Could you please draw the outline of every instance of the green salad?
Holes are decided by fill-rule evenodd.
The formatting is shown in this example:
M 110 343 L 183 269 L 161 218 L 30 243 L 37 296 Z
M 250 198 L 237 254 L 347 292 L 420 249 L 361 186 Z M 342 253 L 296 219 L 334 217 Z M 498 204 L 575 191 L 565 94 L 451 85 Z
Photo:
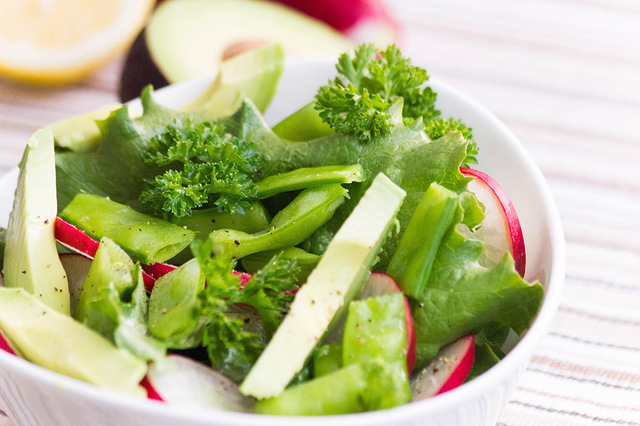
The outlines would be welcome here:
M 479 261 L 486 242 L 474 238 L 474 231 L 484 226 L 485 206 L 468 187 L 474 177 L 462 172 L 477 163 L 478 150 L 471 129 L 454 117 L 444 117 L 436 107 L 437 94 L 429 87 L 427 71 L 414 65 L 393 45 L 381 51 L 368 43 L 338 57 L 335 75 L 307 105 L 271 128 L 262 117 L 282 73 L 283 55 L 280 45 L 264 47 L 224 66 L 221 72 L 247 74 L 227 85 L 220 76 L 200 99 L 178 111 L 158 104 L 150 87 L 141 93 L 142 115 L 134 118 L 126 105 L 111 112 L 108 118 L 96 122 L 99 132 L 77 133 L 58 145 L 60 128 L 38 130 L 30 140 L 21 163 L 18 187 L 8 229 L 2 233 L 4 286 L 0 291 L 0 329 L 6 350 L 55 371 L 111 390 L 165 401 L 198 400 L 206 390 L 171 374 L 191 362 L 225 384 L 224 391 L 200 404 L 208 408 L 286 415 L 341 414 L 384 409 L 406 404 L 468 381 L 495 365 L 530 326 L 542 303 L 543 286 L 523 281 L 509 248 L 490 266 Z M 454 363 L 435 391 L 426 396 L 418 383 L 437 373 L 434 362 Z M 441 355 L 463 338 L 465 345 L 459 358 Z

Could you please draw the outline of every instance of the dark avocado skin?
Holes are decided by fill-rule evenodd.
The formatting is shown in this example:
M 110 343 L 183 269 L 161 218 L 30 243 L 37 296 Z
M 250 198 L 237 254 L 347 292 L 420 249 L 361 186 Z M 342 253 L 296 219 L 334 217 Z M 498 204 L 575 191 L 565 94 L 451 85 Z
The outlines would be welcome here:
M 132 45 L 129 51 L 124 64 L 120 80 L 119 95 L 120 101 L 124 103 L 140 96 L 142 89 L 146 86 L 150 84 L 156 89 L 169 85 L 169 83 L 161 73 L 153 61 L 146 46 L 144 29 L 138 36 Z

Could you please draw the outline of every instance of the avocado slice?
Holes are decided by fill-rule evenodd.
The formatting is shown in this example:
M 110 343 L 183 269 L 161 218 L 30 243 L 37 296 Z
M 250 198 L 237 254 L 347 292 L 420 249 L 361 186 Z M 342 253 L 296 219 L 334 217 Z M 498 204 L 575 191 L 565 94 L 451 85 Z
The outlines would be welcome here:
M 286 52 L 305 57 L 335 57 L 352 47 L 351 42 L 337 31 L 325 24 L 295 10 L 273 2 L 250 0 L 184 0 L 180 1 L 167 1 L 160 4 L 152 16 L 145 30 L 146 44 L 151 58 L 164 77 L 171 83 L 216 74 L 220 67 L 221 61 L 239 48 L 281 42 Z
M 102 120 L 108 118 L 111 112 L 120 108 L 123 104 L 118 104 L 108 105 L 93 111 L 63 120 L 50 125 L 50 127 L 53 133 L 56 146 L 62 148 L 71 150 L 77 152 L 86 152 L 95 149 L 101 140 L 101 134 L 95 120 Z
M 261 399 L 279 395 L 302 367 L 316 345 L 339 319 L 344 309 L 361 289 L 375 263 L 381 245 L 396 222 L 395 218 L 406 193 L 383 174 L 379 174 L 334 237 L 317 266 L 310 274 L 306 283 L 299 290 L 286 317 L 240 387 L 242 393 Z
M 20 170 L 13 206 L 8 223 L 3 270 L 6 287 L 21 287 L 33 294 L 51 308 L 68 315 L 70 311 L 70 298 L 66 274 L 58 256 L 54 234 L 54 224 L 57 206 L 54 149 L 54 141 L 51 129 L 40 129 L 29 139 L 19 166 Z
M 250 98 L 258 109 L 262 112 L 266 110 L 276 92 L 279 79 L 284 67 L 284 51 L 281 44 L 278 43 L 243 53 L 223 62 L 216 78 L 200 97 L 181 109 L 187 111 L 207 110 L 215 117 L 228 117 L 238 110 L 245 98 Z
M 138 385 L 147 372 L 147 363 L 114 346 L 99 334 L 82 325 L 66 315 L 61 314 L 42 303 L 38 299 L 19 288 L 0 288 L 0 329 L 3 334 L 24 358 L 38 365 L 68 376 L 109 389 L 143 397 L 146 392 Z

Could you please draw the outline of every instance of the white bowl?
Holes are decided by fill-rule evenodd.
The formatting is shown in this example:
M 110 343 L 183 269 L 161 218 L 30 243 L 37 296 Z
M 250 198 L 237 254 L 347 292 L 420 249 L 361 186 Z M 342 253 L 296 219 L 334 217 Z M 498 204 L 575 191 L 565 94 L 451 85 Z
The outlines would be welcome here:
M 527 279 L 538 279 L 545 288 L 544 302 L 534 324 L 510 353 L 499 363 L 483 375 L 456 389 L 430 399 L 383 411 L 328 417 L 283 417 L 212 411 L 183 410 L 150 400 L 142 400 L 101 389 L 50 371 L 0 351 L 0 407 L 18 424 L 110 425 L 131 424 L 156 426 L 169 425 L 291 425 L 295 424 L 312 425 L 440 425 L 445 426 L 494 425 L 534 350 L 549 327 L 559 303 L 565 272 L 564 239 L 558 214 L 549 190 L 540 171 L 515 137 L 502 123 L 482 106 L 445 84 L 432 80 L 430 84 L 438 94 L 438 107 L 444 115 L 460 118 L 473 129 L 480 151 L 478 168 L 495 178 L 510 196 L 519 215 L 527 249 Z M 326 83 L 335 73 L 333 62 L 326 60 L 301 60 L 288 62 L 276 97 L 266 115 L 267 121 L 272 125 L 311 100 L 318 86 Z M 211 80 L 201 79 L 171 86 L 156 92 L 158 101 L 168 106 L 179 107 L 197 96 Z M 0 180 L 0 226 L 5 226 L 11 206 L 17 169 Z

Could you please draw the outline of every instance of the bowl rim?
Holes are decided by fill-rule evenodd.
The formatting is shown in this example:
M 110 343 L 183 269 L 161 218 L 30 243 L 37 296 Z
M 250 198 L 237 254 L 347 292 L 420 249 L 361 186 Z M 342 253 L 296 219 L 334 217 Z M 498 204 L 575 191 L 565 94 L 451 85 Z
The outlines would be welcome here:
M 451 97 L 473 109 L 493 128 L 499 132 L 504 142 L 515 150 L 527 169 L 542 197 L 541 213 L 547 218 L 549 229 L 549 245 L 552 250 L 549 273 L 542 305 L 533 323 L 515 346 L 500 362 L 485 373 L 457 388 L 445 393 L 425 400 L 413 402 L 387 410 L 331 416 L 303 417 L 306 424 L 325 424 L 330 421 L 334 424 L 363 425 L 392 421 L 396 422 L 460 407 L 460 401 L 469 401 L 480 395 L 496 383 L 504 380 L 515 371 L 524 368 L 537 345 L 549 329 L 560 303 L 566 267 L 565 243 L 559 213 L 550 190 L 539 168 L 512 132 L 494 115 L 485 107 L 457 89 L 435 78 L 430 78 L 429 83 L 440 96 Z M 211 421 L 211 410 L 176 407 L 152 400 L 135 398 L 71 378 L 39 366 L 16 356 L 0 351 L 0 368 L 11 369 L 32 379 L 104 404 L 145 415 L 160 416 L 164 419 L 197 423 Z M 291 425 L 300 423 L 301 417 L 282 416 L 216 411 L 216 418 L 220 423 L 231 424 Z M 165 87 L 154 92 L 161 103 L 172 97 L 174 93 L 205 87 L 214 77 L 204 77 Z M 326 65 L 329 59 L 307 59 L 287 60 L 287 67 Z M 17 167 L 0 178 L 0 190 L 16 181 Z M 139 99 L 128 104 L 134 108 L 139 103 Z M 177 107 L 180 103 L 171 105 Z

